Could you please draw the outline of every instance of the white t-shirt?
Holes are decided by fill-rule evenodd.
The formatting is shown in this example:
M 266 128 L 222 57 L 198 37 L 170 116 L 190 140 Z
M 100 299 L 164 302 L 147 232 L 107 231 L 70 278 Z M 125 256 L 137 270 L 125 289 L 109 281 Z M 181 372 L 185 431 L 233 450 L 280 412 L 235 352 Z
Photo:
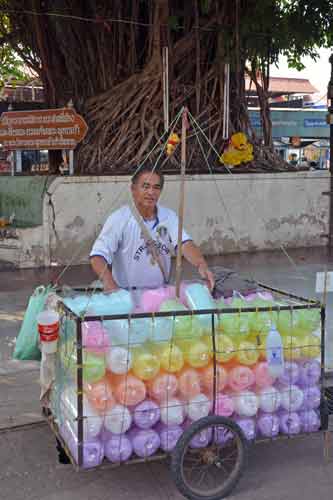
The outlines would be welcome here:
M 152 263 L 151 255 L 147 251 L 147 247 L 144 239 L 141 234 L 141 229 L 130 208 L 127 204 L 109 216 L 93 246 L 90 256 L 102 256 L 112 268 L 112 273 L 117 285 L 123 288 L 142 287 L 154 288 L 163 285 L 163 276 L 157 263 Z M 162 206 L 157 206 L 157 217 L 155 221 L 146 221 L 147 228 L 155 242 L 167 275 L 169 275 L 171 266 L 171 256 L 170 247 L 176 249 L 178 238 L 178 217 L 174 211 Z M 183 230 L 182 243 L 191 240 L 190 236 Z

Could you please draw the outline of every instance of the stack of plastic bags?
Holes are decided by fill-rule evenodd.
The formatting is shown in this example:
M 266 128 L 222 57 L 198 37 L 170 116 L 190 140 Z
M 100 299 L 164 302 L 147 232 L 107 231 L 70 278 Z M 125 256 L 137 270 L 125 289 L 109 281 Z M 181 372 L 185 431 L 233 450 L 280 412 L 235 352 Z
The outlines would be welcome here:
M 83 467 L 99 466 L 104 457 L 116 464 L 134 457 L 147 458 L 158 451 L 171 452 L 183 431 L 193 422 L 212 413 L 231 418 L 239 424 L 247 439 L 276 437 L 279 433 L 290 435 L 318 430 L 320 425 L 319 408 L 321 396 L 320 385 L 320 339 L 314 332 L 320 327 L 320 312 L 317 308 L 297 311 L 261 312 L 259 307 L 270 307 L 278 304 L 271 295 L 256 293 L 246 299 L 235 297 L 226 303 L 222 300 L 215 302 L 206 287 L 199 283 L 182 284 L 180 300 L 176 299 L 174 286 L 155 290 L 145 290 L 134 300 L 132 294 L 124 290 L 109 295 L 99 294 L 64 299 L 64 303 L 76 313 L 100 316 L 100 321 L 82 321 L 83 369 Z M 60 431 L 74 458 L 78 461 L 77 360 L 76 329 L 75 320 L 63 315 L 61 342 L 59 350 L 57 377 L 53 398 L 53 411 L 56 416 Z M 272 375 L 267 361 L 265 340 L 273 323 L 278 329 L 282 338 L 284 350 L 284 369 L 278 377 Z M 195 448 L 207 446 L 213 437 L 208 431 L 195 437 L 190 444 Z M 169 317 L 130 318 L 133 313 L 155 313 L 160 311 L 173 312 Z M 208 310 L 219 308 L 222 314 L 202 314 L 174 315 L 191 310 Z M 125 314 L 129 318 L 120 320 L 104 319 L 104 315 Z M 253 307 L 253 312 L 242 312 L 243 307 Z M 238 312 L 228 313 L 229 307 L 236 308 Z

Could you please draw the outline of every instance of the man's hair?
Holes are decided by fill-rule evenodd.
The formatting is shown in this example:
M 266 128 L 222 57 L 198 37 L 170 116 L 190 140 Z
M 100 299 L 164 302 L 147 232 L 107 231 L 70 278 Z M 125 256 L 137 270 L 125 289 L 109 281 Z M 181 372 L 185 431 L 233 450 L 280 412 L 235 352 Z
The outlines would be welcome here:
M 155 174 L 159 176 L 161 189 L 162 191 L 164 184 L 164 176 L 160 170 L 152 166 L 147 165 L 142 167 L 132 176 L 131 180 L 132 184 L 136 184 L 142 174 L 148 173 Z

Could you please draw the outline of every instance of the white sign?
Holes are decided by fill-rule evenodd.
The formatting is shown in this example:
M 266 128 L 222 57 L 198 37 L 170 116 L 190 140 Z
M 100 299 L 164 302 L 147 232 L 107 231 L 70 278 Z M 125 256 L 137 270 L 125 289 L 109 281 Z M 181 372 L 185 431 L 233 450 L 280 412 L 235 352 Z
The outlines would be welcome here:
M 317 273 L 316 274 L 316 293 L 323 293 L 326 289 L 326 292 L 330 292 L 333 291 L 333 272 L 319 272 Z

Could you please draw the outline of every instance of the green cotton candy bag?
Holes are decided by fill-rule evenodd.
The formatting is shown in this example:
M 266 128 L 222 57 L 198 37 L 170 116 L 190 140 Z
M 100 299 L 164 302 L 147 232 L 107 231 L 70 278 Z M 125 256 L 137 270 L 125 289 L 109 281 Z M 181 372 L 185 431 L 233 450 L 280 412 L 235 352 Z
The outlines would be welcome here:
M 41 353 L 38 346 L 39 334 L 38 335 L 37 315 L 44 310 L 46 299 L 52 288 L 51 286 L 43 287 L 45 286 L 38 286 L 34 291 L 29 300 L 28 304 L 20 330 L 16 342 L 15 349 L 13 354 L 13 358 L 19 360 L 35 360 L 39 361 L 41 358 Z

